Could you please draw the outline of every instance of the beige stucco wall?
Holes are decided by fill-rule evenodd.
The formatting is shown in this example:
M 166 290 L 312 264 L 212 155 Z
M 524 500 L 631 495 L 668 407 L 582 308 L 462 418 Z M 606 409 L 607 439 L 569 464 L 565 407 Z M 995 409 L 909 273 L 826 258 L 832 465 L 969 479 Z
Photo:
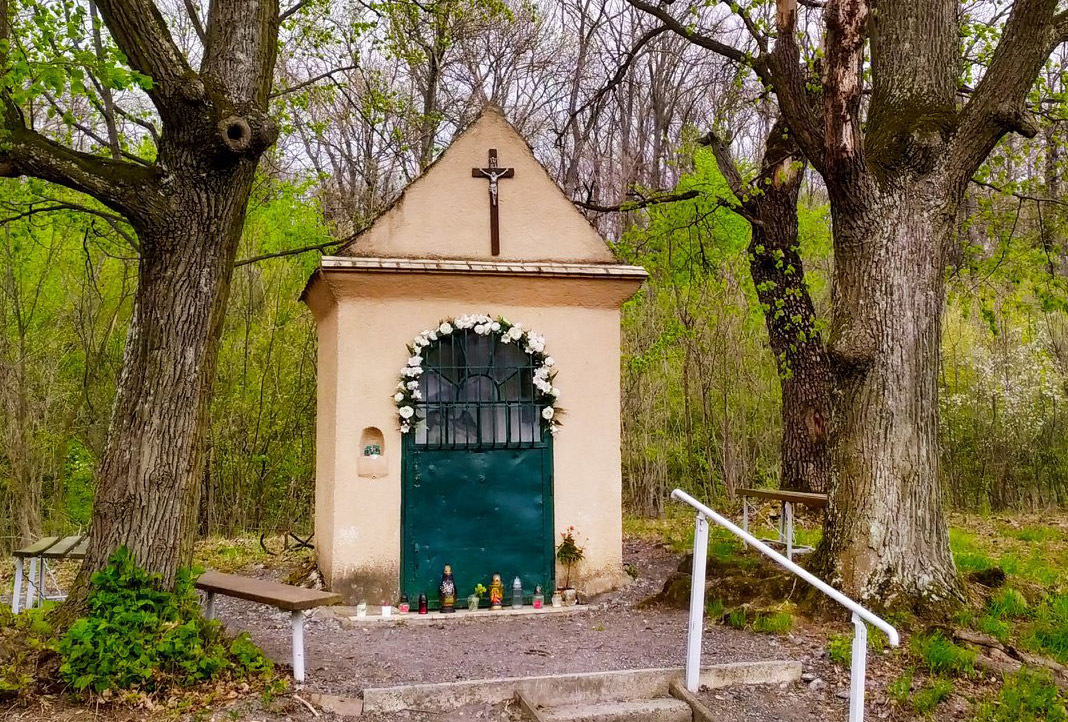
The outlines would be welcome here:
M 330 585 L 351 600 L 379 603 L 395 599 L 399 588 L 401 529 L 401 436 L 391 395 L 407 358 L 406 346 L 422 330 L 432 328 L 440 319 L 470 313 L 500 314 L 546 336 L 546 349 L 557 361 L 560 404 L 565 410 L 564 425 L 554 444 L 554 504 L 557 533 L 573 525 L 588 556 L 579 571 L 578 588 L 589 594 L 618 585 L 622 581 L 619 367 L 620 339 L 618 303 L 635 291 L 636 281 L 572 279 L 482 278 L 327 271 L 315 282 L 308 299 L 320 321 L 320 410 L 318 434 L 316 530 L 322 567 Z M 386 473 L 376 480 L 358 476 L 361 431 L 370 425 L 383 431 Z M 544 283 L 549 282 L 556 293 L 546 295 Z
M 357 242 L 343 253 L 350 255 L 415 258 L 490 258 L 490 233 L 488 180 L 472 177 L 471 169 L 486 166 L 488 149 L 497 148 L 500 166 L 515 168 L 515 177 L 499 181 L 499 221 L 501 232 L 501 252 L 496 260 L 543 260 L 615 263 L 616 259 L 595 230 L 550 179 L 525 142 L 496 109 L 488 109 L 475 123 L 455 140 L 441 158 L 407 188 L 399 201 L 358 238 Z

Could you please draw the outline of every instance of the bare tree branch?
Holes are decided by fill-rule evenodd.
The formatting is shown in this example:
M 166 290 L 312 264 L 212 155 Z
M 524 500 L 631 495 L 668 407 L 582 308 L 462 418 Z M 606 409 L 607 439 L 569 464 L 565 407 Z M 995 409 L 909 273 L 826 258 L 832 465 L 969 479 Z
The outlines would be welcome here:
M 692 199 L 702 195 L 696 189 L 679 193 L 658 195 L 643 197 L 613 205 L 601 205 L 588 200 L 572 200 L 574 204 L 585 209 L 602 213 L 627 212 L 662 204 L 678 202 Z
M 1025 108 L 1026 98 L 1036 76 L 1056 45 L 1064 40 L 1064 31 L 1068 22 L 1064 13 L 1054 16 L 1057 0 L 1017 0 L 1013 5 L 1003 32 L 988 69 L 961 113 L 949 152 L 949 168 L 959 183 L 966 183 L 1005 133 L 1014 132 L 1031 137 L 1038 131 Z
M 162 116 L 177 109 L 174 104 L 204 100 L 206 88 L 175 43 L 155 2 L 151 0 L 97 0 L 97 5 L 112 36 L 133 69 L 152 78 L 152 87 L 147 91 Z
M 193 26 L 195 32 L 202 44 L 206 41 L 206 34 L 196 6 L 193 0 L 184 0 L 184 5 L 188 16 Z
M 338 73 L 346 72 L 358 69 L 359 65 L 353 64 L 334 68 L 299 83 L 293 86 L 287 87 L 273 92 L 270 97 L 273 99 L 290 94 L 298 92 L 323 80 L 331 78 Z

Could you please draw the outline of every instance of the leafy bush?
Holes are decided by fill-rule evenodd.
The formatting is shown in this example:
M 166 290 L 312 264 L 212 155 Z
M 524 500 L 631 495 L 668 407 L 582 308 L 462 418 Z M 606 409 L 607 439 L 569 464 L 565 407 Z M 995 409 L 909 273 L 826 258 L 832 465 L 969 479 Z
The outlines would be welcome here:
M 15 615 L 4 605 L 0 605 L 0 699 L 16 696 L 29 688 L 34 678 L 34 672 L 42 657 L 42 653 L 51 650 L 52 629 L 45 618 L 51 604 L 43 606 L 25 611 L 21 614 Z
M 912 647 L 913 651 L 920 659 L 928 670 L 934 673 L 967 674 L 973 673 L 976 657 L 976 653 L 955 644 L 944 636 L 940 630 L 927 634 L 917 635 L 913 640 Z
M 113 555 L 105 568 L 92 576 L 87 603 L 88 615 L 76 621 L 59 641 L 58 650 L 62 659 L 60 674 L 69 685 L 79 692 L 130 689 L 153 691 L 169 686 L 187 686 L 214 679 L 226 672 L 241 676 L 269 673 L 272 665 L 246 636 L 240 636 L 227 647 L 219 623 L 203 619 L 194 587 L 195 571 L 180 570 L 174 592 L 163 589 L 158 577 L 139 569 L 128 549 L 122 548 Z

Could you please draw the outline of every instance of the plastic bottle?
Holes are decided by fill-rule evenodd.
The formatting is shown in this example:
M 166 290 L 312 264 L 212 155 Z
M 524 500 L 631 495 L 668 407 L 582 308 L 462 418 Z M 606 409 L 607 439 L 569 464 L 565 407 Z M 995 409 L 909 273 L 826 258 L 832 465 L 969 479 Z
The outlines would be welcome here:
M 513 584 L 512 601 L 512 608 L 521 608 L 523 605 L 523 590 L 520 578 L 517 576 L 514 580 Z

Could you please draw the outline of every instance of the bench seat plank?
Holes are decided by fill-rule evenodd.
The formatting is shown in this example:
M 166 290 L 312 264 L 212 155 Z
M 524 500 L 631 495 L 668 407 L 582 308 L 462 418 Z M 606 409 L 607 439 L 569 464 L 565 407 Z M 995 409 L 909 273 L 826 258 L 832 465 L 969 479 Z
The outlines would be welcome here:
M 197 581 L 195 587 L 201 590 L 270 605 L 283 610 L 296 611 L 311 609 L 321 606 L 333 605 L 341 603 L 341 596 L 336 593 L 303 588 L 272 581 L 210 571 L 204 573 Z
M 80 557 L 76 553 L 78 547 L 86 537 L 83 535 L 80 536 L 71 536 L 65 537 L 42 553 L 41 556 L 47 559 L 75 559 L 84 557 L 84 545 Z
M 745 488 L 738 491 L 740 496 L 756 497 L 778 501 L 797 503 L 814 508 L 822 508 L 827 506 L 828 498 L 826 494 L 762 489 Z
M 17 558 L 30 558 L 39 556 L 44 552 L 60 541 L 61 537 L 45 537 L 38 540 L 31 545 L 13 552 L 13 556 Z

